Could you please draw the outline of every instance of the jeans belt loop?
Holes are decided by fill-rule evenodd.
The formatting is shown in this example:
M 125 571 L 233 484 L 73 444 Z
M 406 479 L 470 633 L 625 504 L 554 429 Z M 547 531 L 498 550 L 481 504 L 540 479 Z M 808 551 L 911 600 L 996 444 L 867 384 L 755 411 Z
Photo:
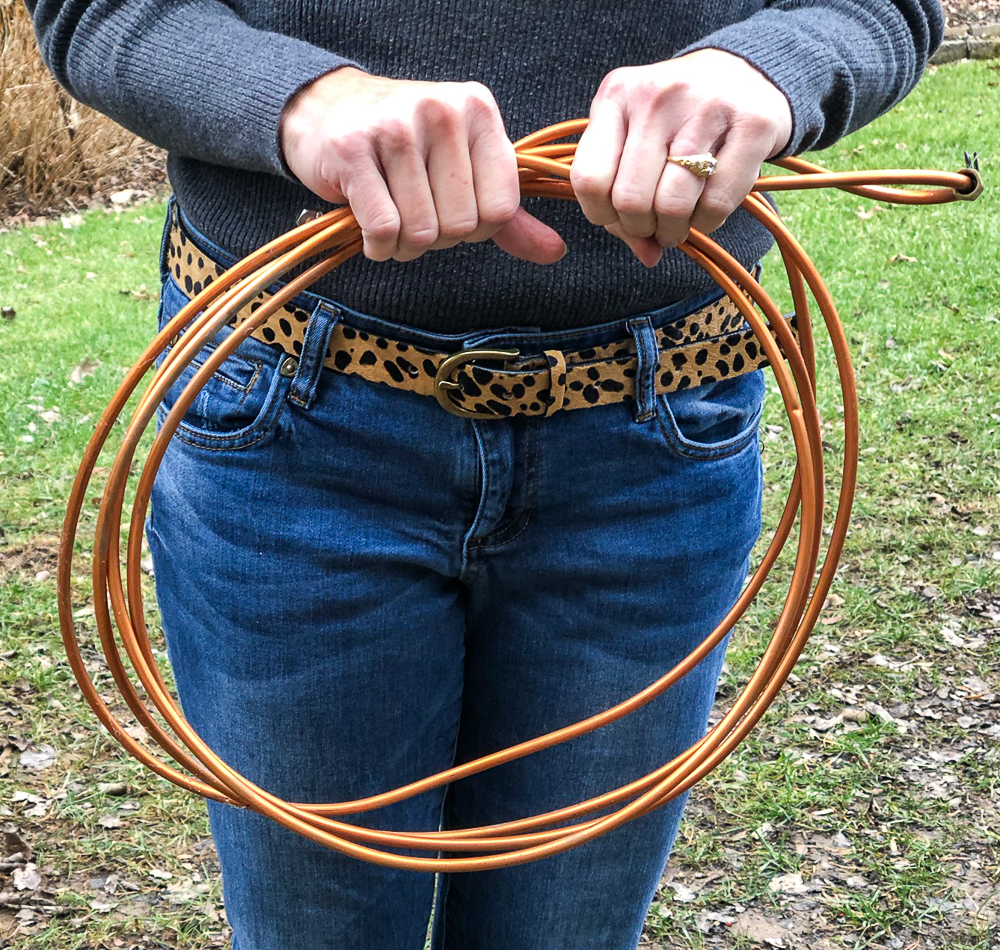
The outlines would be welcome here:
M 628 327 L 634 339 L 637 355 L 637 363 L 635 381 L 635 422 L 644 423 L 652 419 L 656 412 L 656 400 L 657 396 L 656 379 L 659 363 L 659 348 L 656 335 L 649 316 L 628 320 Z
M 169 256 L 171 243 L 179 229 L 179 221 L 176 196 L 172 196 L 168 201 L 166 214 L 167 224 L 164 228 L 161 239 L 159 253 L 159 271 L 161 275 L 166 275 L 169 270 Z M 179 280 L 177 286 L 182 286 Z
M 560 350 L 545 350 L 544 355 L 548 365 L 550 377 L 549 396 L 549 405 L 543 417 L 549 417 L 562 408 L 565 400 L 567 380 L 566 354 Z
M 284 375 L 293 375 L 289 396 L 295 403 L 304 408 L 309 408 L 314 400 L 332 332 L 342 316 L 341 310 L 321 300 L 314 310 L 307 325 L 301 352 L 296 365 L 293 357 L 287 357 L 281 365 L 280 372 Z

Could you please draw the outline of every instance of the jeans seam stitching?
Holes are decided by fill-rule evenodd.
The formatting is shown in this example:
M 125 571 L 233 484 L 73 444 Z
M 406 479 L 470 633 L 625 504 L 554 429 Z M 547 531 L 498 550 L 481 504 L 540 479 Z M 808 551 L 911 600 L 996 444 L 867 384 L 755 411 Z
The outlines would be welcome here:
M 283 397 L 280 392 L 275 394 L 273 406 L 252 424 L 246 428 L 238 439 L 232 438 L 236 433 L 228 434 L 194 433 L 192 427 L 188 427 L 186 436 L 181 422 L 173 436 L 179 441 L 191 446 L 205 451 L 218 452 L 248 448 L 259 443 L 275 429 L 283 406 L 288 395 L 287 390 Z M 265 426 L 258 436 L 257 429 L 261 426 Z
M 745 435 L 729 445 L 720 446 L 718 450 L 708 448 L 701 450 L 686 447 L 680 442 L 683 438 L 673 421 L 665 422 L 660 413 L 656 416 L 661 432 L 670 448 L 678 455 L 696 461 L 708 461 L 728 458 L 742 451 L 760 431 L 760 415 L 758 411 L 754 424 L 749 427 Z
M 490 482 L 489 477 L 485 446 L 479 432 L 473 423 L 473 433 L 476 441 L 477 453 L 477 465 L 479 469 L 481 481 L 480 496 L 472 522 L 463 539 L 461 573 L 465 574 L 471 569 L 468 554 L 479 549 L 482 539 L 477 539 L 473 535 L 481 521 L 481 517 L 486 501 Z
M 223 435 L 217 437 L 209 435 L 185 436 L 179 428 L 175 433 L 175 438 L 181 442 L 204 451 L 215 452 L 220 452 L 248 448 L 262 441 L 277 425 L 276 419 L 269 423 L 261 433 L 249 441 L 237 440 L 227 443 L 222 442 L 231 437 Z M 215 444 L 207 444 L 197 441 L 201 439 L 219 439 Z
M 511 543 L 519 537 L 530 527 L 532 511 L 528 510 L 521 514 L 517 520 L 523 522 L 515 534 L 501 541 L 491 543 L 488 536 L 473 543 L 473 547 L 477 550 L 482 551 L 488 551 L 501 548 Z
M 525 478 L 525 502 L 524 509 L 517 519 L 513 520 L 506 530 L 510 530 L 521 521 L 521 525 L 514 534 L 502 540 L 492 544 L 488 543 L 487 539 L 482 539 L 478 546 L 480 550 L 486 551 L 498 549 L 510 544 L 528 530 L 531 525 L 537 497 L 537 488 L 539 479 L 537 459 L 538 445 L 538 427 L 532 427 L 530 438 L 531 444 L 526 450 L 526 457 L 535 456 L 536 464 L 528 466 Z

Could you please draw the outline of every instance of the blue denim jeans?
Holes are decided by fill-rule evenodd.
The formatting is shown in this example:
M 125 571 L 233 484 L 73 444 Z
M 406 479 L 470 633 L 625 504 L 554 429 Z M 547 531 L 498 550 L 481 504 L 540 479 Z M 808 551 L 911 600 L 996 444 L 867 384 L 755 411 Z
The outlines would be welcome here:
M 471 421 L 452 416 L 431 399 L 319 368 L 335 321 L 445 352 L 483 343 L 512 344 L 524 353 L 555 347 L 575 349 L 628 336 L 622 321 L 564 334 L 525 329 L 450 337 L 409 330 L 305 295 L 314 322 L 294 376 L 279 374 L 282 352 L 250 339 L 209 382 L 174 439 L 156 481 L 149 527 L 159 601 L 179 693 L 189 721 L 225 760 L 257 783 L 288 800 L 326 802 L 366 797 L 576 721 L 633 695 L 683 658 L 719 621 L 739 593 L 759 529 L 761 476 L 757 429 L 764 391 L 760 372 L 656 398 L 648 422 L 623 403 L 534 418 Z M 223 874 L 226 908 L 238 950 L 422 950 L 433 906 L 435 950 L 634 950 L 682 815 L 683 797 L 603 838 L 544 861 L 503 870 L 439 876 L 380 868 L 331 852 L 249 811 L 212 803 L 208 808 Z M 672 758 L 704 734 L 725 646 L 646 708 L 596 733 L 355 820 L 386 828 L 420 830 L 490 824 L 557 808 L 631 781 Z M 187 299 L 169 276 L 163 286 L 161 319 L 168 320 Z M 702 302 L 650 314 L 639 326 L 660 326 Z

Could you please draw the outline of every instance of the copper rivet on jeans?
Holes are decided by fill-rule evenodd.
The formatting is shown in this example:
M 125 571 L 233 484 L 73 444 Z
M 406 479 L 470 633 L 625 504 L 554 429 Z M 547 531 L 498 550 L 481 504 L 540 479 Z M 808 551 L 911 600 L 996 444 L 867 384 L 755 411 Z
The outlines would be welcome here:
M 298 360 L 293 357 L 286 357 L 279 366 L 279 374 L 283 377 L 293 377 L 298 367 Z

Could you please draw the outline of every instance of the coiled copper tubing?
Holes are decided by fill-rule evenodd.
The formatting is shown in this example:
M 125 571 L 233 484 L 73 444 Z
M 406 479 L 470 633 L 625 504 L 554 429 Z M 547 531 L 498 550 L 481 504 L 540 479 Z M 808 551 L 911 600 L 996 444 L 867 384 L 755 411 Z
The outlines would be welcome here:
M 801 341 L 798 346 L 772 300 L 750 273 L 708 237 L 693 230 L 681 249 L 704 268 L 738 306 L 769 359 L 784 405 L 797 454 L 797 466 L 779 524 L 756 570 L 725 619 L 683 661 L 630 699 L 584 720 L 410 784 L 361 800 L 324 804 L 288 803 L 252 783 L 216 756 L 187 723 L 163 681 L 148 640 L 141 585 L 141 543 L 152 483 L 172 435 L 205 382 L 252 331 L 282 305 L 361 249 L 361 232 L 349 208 L 339 208 L 304 224 L 249 255 L 197 295 L 148 345 L 105 410 L 84 454 L 68 504 L 58 567 L 60 621 L 67 657 L 86 700 L 109 732 L 131 755 L 174 784 L 213 800 L 250 808 L 327 847 L 381 865 L 421 871 L 464 871 L 496 868 L 536 860 L 589 841 L 661 805 L 690 788 L 729 755 L 760 719 L 791 672 L 821 612 L 841 555 L 856 484 L 858 452 L 858 403 L 847 342 L 832 300 L 813 264 L 761 193 L 832 186 L 870 199 L 906 204 L 933 204 L 977 197 L 983 187 L 976 170 L 928 171 L 830 172 L 798 158 L 774 162 L 794 175 L 759 178 L 743 205 L 775 238 L 791 290 Z M 487 827 L 406 833 L 365 828 L 337 819 L 393 803 L 591 732 L 636 710 L 666 691 L 720 643 L 754 601 L 799 517 L 799 534 L 788 593 L 758 666 L 726 715 L 697 744 L 641 779 L 565 808 Z M 182 330 L 186 331 L 153 374 L 134 411 L 107 479 L 96 525 L 92 574 L 94 611 L 103 651 L 119 692 L 152 741 L 184 771 L 180 771 L 130 735 L 98 693 L 84 664 L 73 619 L 72 558 L 83 504 L 102 448 L 139 383 Z M 816 401 L 815 359 L 807 290 L 817 304 L 833 345 L 844 407 L 845 450 L 829 542 L 820 563 L 825 511 L 823 453 Z M 139 443 L 165 394 L 199 352 L 248 300 L 312 257 L 318 260 L 289 282 L 219 344 L 180 395 L 163 422 L 141 470 L 129 521 L 123 586 L 120 542 L 127 483 Z M 541 130 L 516 143 L 523 196 L 575 199 L 568 177 L 576 145 L 559 141 L 583 132 L 586 120 L 573 120 Z M 119 650 L 115 629 L 143 692 L 132 683 Z M 898 185 L 922 185 L 928 190 L 900 190 Z

